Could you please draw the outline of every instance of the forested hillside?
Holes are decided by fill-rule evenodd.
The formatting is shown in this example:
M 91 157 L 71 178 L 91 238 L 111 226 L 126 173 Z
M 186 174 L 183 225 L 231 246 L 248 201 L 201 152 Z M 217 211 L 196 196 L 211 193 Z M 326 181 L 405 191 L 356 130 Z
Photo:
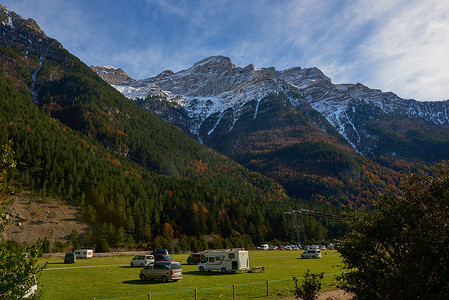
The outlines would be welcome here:
M 290 238 L 290 219 L 283 213 L 296 205 L 286 196 L 283 188 L 272 180 L 242 167 L 235 162 L 189 138 L 177 128 L 158 119 L 131 102 L 101 79 L 81 61 L 69 53 L 56 41 L 46 37 L 32 20 L 24 20 L 17 16 L 13 19 L 14 27 L 0 25 L 2 44 L 0 51 L 0 101 L 2 108 L 0 112 L 1 144 L 12 139 L 17 167 L 12 176 L 16 187 L 30 188 L 44 196 L 56 195 L 80 207 L 92 230 L 83 242 L 88 246 L 105 247 L 105 240 L 111 247 L 121 247 L 134 242 L 157 243 L 164 241 L 173 247 L 170 239 L 192 237 L 204 244 L 203 235 L 215 236 L 219 247 L 257 243 L 273 239 L 286 240 Z M 325 238 L 327 232 L 317 221 L 310 221 L 309 237 Z
M 156 76 L 113 86 L 124 95 L 158 117 L 177 126 L 199 141 L 233 159 L 249 169 L 273 179 L 284 187 L 288 196 L 347 207 L 370 207 L 381 193 L 400 193 L 399 184 L 402 173 L 413 171 L 421 164 L 430 164 L 448 158 L 448 146 L 449 136 L 447 112 L 448 101 L 435 103 L 401 99 L 394 94 L 370 89 L 360 84 L 335 84 L 317 68 L 293 68 L 279 71 L 274 68 L 256 68 L 251 64 L 245 67 L 235 66 L 228 56 L 211 56 L 194 63 L 192 67 L 177 72 L 165 71 Z

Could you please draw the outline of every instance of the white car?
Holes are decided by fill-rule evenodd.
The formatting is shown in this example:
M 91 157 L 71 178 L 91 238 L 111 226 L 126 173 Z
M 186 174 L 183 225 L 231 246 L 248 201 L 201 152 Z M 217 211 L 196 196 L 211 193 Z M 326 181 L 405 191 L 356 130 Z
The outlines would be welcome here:
M 34 279 L 34 283 L 27 292 L 24 296 L 25 299 L 32 297 L 37 294 L 37 288 L 38 290 L 37 283 L 36 279 Z
M 318 249 L 307 249 L 309 250 L 305 250 L 302 254 L 301 252 L 301 258 L 312 258 L 316 259 L 317 258 L 321 258 L 321 251 Z
M 148 265 L 149 263 L 154 262 L 154 256 L 152 255 L 137 255 L 131 260 L 130 265 L 132 267 L 144 267 Z

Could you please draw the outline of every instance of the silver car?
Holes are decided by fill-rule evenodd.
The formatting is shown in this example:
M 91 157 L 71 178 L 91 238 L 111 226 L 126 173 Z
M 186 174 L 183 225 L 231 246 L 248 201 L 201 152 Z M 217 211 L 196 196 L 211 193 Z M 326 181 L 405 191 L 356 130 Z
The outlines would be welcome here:
M 142 281 L 156 279 L 160 279 L 164 284 L 170 280 L 176 281 L 182 278 L 182 268 L 180 262 L 176 262 L 156 261 L 158 262 L 153 262 L 149 264 L 144 268 L 140 272 L 139 276 Z
M 154 261 L 154 256 L 152 255 L 136 255 L 130 262 L 130 266 L 133 267 L 143 267 Z
M 318 249 L 310 249 L 306 250 L 302 253 L 301 254 L 301 258 L 321 258 L 321 251 Z

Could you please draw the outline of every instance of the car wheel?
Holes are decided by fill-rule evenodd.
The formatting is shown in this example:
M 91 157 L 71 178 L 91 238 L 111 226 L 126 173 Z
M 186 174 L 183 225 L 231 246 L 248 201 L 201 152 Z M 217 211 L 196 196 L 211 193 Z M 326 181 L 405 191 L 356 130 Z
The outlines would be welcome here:
M 146 276 L 143 274 L 140 275 L 140 280 L 143 281 L 147 280 L 146 279 Z
M 162 281 L 163 283 L 167 283 L 168 281 L 168 280 L 167 276 L 163 275 L 165 276 L 162 276 Z
M 221 271 L 223 272 L 221 273 L 226 273 L 226 269 L 224 268 L 223 267 Z
M 202 266 L 199 268 L 200 272 L 204 272 L 204 268 Z

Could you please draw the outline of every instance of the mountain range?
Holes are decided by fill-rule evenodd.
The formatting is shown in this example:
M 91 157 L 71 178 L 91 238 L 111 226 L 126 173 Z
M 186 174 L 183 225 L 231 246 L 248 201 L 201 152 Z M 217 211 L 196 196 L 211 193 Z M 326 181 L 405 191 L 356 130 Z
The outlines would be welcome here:
M 306 198 L 322 197 L 345 202 L 369 203 L 376 193 L 395 190 L 398 172 L 411 170 L 419 163 L 430 163 L 449 158 L 449 101 L 425 102 L 403 99 L 392 93 L 371 89 L 361 84 L 335 84 L 317 68 L 295 68 L 279 71 L 274 68 L 256 68 L 251 64 L 245 67 L 237 67 L 228 57 L 214 56 L 201 60 L 188 69 L 175 72 L 168 70 L 154 77 L 134 81 L 110 82 L 121 93 L 152 113 L 182 129 L 186 134 L 234 159 L 244 166 L 274 179 L 285 187 L 291 196 Z

